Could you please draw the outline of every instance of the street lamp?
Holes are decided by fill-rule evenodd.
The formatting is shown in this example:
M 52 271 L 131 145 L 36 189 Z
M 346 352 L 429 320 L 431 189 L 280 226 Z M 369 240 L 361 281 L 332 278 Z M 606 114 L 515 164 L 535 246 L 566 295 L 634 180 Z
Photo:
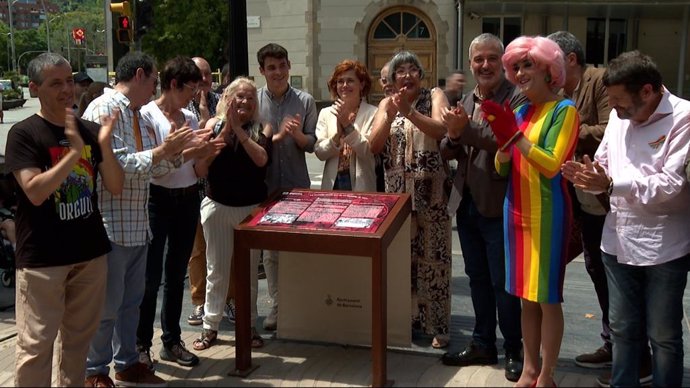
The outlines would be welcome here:
M 103 33 L 104 45 L 105 47 L 106 43 L 106 38 L 105 34 L 107 31 L 106 29 L 100 30 L 94 28 L 96 33 L 99 34 Z M 94 38 L 94 53 L 97 53 L 96 46 L 96 40 L 97 42 L 96 36 L 98 36 L 97 34 Z M 102 54 L 102 51 L 101 52 Z
M 14 0 L 12 1 L 8 1 L 8 11 L 9 19 L 10 37 L 11 55 L 12 61 L 12 70 L 16 71 L 15 50 L 13 27 L 12 5 L 19 0 Z
M 65 15 L 57 15 L 57 16 L 50 18 L 46 17 L 46 30 L 47 50 L 49 52 L 53 52 L 51 51 L 50 36 L 50 23 L 51 23 L 55 20 L 63 17 Z
M 40 50 L 29 50 L 31 51 L 26 51 L 21 54 L 17 60 L 17 65 L 18 65 L 22 57 L 27 54 L 36 53 L 43 53 L 46 51 Z

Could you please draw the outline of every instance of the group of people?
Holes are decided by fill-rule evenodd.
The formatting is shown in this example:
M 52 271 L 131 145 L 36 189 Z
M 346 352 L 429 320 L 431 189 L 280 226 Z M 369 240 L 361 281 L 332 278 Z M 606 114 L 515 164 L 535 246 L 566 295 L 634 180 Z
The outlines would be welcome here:
M 650 362 L 654 385 L 682 384 L 682 299 L 690 257 L 690 244 L 680 231 L 688 227 L 689 193 L 685 169 L 690 143 L 690 103 L 668 92 L 652 59 L 634 50 L 612 60 L 606 70 L 586 66 L 581 45 L 571 33 L 559 32 L 546 37 L 519 37 L 505 47 L 497 36 L 482 33 L 469 44 L 469 66 L 477 87 L 463 96 L 464 72 L 449 75 L 447 90 L 423 88 L 424 69 L 415 53 L 400 50 L 381 70 L 380 84 L 385 96 L 376 107 L 367 102 L 373 79 L 364 63 L 348 59 L 337 64 L 327 84 L 334 104 L 318 112 L 312 95 L 289 86 L 290 59 L 284 47 L 270 42 L 256 53 L 265 86 L 259 89 L 251 79 L 237 76 L 219 95 L 211 90 L 211 68 L 203 58 L 174 57 L 158 73 L 154 59 L 140 52 L 126 54 L 117 64 L 115 85 L 89 103 L 79 119 L 73 111 L 75 81 L 68 62 L 56 53 L 43 53 L 29 63 L 30 88 L 40 97 L 40 112 L 13 126 L 8 138 L 6 163 L 19 185 L 17 213 L 17 386 L 50 386 L 53 343 L 60 332 L 58 384 L 95 386 L 132 385 L 164 386 L 166 381 L 155 375 L 151 350 L 158 292 L 163 279 L 161 358 L 188 367 L 200 361 L 181 341 L 180 317 L 187 270 L 195 308 L 188 322 L 202 325 L 201 335 L 191 344 L 197 353 L 216 345 L 222 314 L 232 315 L 233 228 L 275 190 L 311 187 L 304 153 L 313 152 L 325 163 L 321 189 L 405 193 L 412 195 L 411 249 L 412 329 L 428 334 L 433 348 L 446 348 L 450 342 L 451 220 L 455 215 L 475 316 L 472 340 L 463 351 L 443 354 L 442 363 L 453 366 L 498 364 L 496 325 L 504 337 L 505 377 L 519 386 L 555 386 L 554 374 L 564 330 L 561 302 L 574 221 L 581 222 L 585 261 L 602 309 L 603 347 L 575 359 L 579 365 L 597 367 L 613 364 L 610 385 L 639 385 L 643 363 Z M 272 331 L 278 327 L 278 252 L 262 252 L 272 307 L 262 326 Z M 251 251 L 252 347 L 264 346 L 256 328 L 259 251 Z M 457 160 L 457 170 L 452 177 L 448 160 Z M 109 378 L 109 364 L 114 361 L 115 383 Z M 159 82 L 162 94 L 151 102 Z
M 442 362 L 450 366 L 497 364 L 496 331 L 497 320 L 504 338 L 506 378 L 521 386 L 555 386 L 554 373 L 564 329 L 562 309 L 565 265 L 574 256 L 572 238 L 580 237 L 585 263 L 601 308 L 604 345 L 594 352 L 576 357 L 575 363 L 586 368 L 613 368 L 597 379 L 601 386 L 633 386 L 651 382 L 656 386 L 676 386 L 682 384 L 683 364 L 682 337 L 682 298 L 687 276 L 690 247 L 681 230 L 688 227 L 688 155 L 690 135 L 690 103 L 671 94 L 662 84 L 661 74 L 651 58 L 637 51 L 623 53 L 604 69 L 586 66 L 583 47 L 570 32 L 560 31 L 545 37 L 518 37 L 505 48 L 498 38 L 487 33 L 474 38 L 469 49 L 469 63 L 478 86 L 458 104 L 443 113 L 448 132 L 440 145 L 445 158 L 459 160 L 448 210 L 457 212 L 458 231 L 476 319 L 471 343 L 461 352 L 444 354 Z M 576 221 L 582 226 L 578 232 L 571 229 Z

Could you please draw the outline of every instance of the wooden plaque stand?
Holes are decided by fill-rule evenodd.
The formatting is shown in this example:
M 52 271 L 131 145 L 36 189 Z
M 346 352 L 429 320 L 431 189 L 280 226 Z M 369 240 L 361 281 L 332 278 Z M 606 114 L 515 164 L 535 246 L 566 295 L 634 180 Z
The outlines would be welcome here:
M 386 296 L 387 284 L 386 271 L 388 246 L 411 213 L 411 201 L 410 194 L 364 193 L 294 189 L 288 192 L 277 193 L 258 207 L 234 230 L 234 253 L 235 263 L 232 280 L 236 286 L 236 352 L 235 369 L 229 374 L 243 376 L 250 374 L 257 366 L 252 366 L 251 357 L 250 284 L 249 249 L 258 249 L 357 256 L 371 257 L 372 273 L 372 386 L 385 386 L 391 383 L 387 379 L 386 361 L 387 341 L 387 300 Z M 366 207 L 369 197 L 374 203 L 378 199 L 383 199 L 392 204 L 376 221 L 376 227 L 367 229 L 363 227 L 359 230 L 354 227 L 336 228 L 329 228 L 322 218 L 309 225 L 297 223 L 291 226 L 285 219 L 276 220 L 274 224 L 256 221 L 268 214 L 269 210 L 278 204 L 287 197 L 299 198 L 299 196 L 315 198 L 317 201 L 349 197 L 357 197 L 360 204 Z M 343 225 L 355 225 L 358 219 L 350 218 Z

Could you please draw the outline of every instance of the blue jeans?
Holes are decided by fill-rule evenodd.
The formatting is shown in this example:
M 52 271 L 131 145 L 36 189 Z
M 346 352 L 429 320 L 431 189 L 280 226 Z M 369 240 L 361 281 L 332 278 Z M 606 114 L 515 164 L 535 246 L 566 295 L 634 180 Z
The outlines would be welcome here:
M 181 342 L 180 320 L 184 293 L 186 272 L 194 242 L 199 215 L 200 202 L 197 185 L 184 189 L 169 189 L 151 184 L 149 203 L 149 218 L 153 238 L 149 245 L 146 270 L 145 291 L 140 308 L 140 316 L 137 332 L 137 344 L 148 348 L 152 347 L 158 292 L 164 272 L 165 274 L 161 312 L 162 343 L 166 348 Z M 166 241 L 168 249 L 165 255 Z
M 608 282 L 609 296 L 609 315 L 613 346 L 613 361 L 611 386 L 639 386 L 639 362 L 641 353 L 647 350 L 643 340 L 644 323 L 646 318 L 647 334 L 652 345 L 653 368 L 653 386 L 681 386 L 683 375 L 683 349 L 682 332 L 683 306 L 682 302 L 690 260 L 690 255 L 662 264 L 650 266 L 635 266 L 618 263 L 615 256 L 602 253 Z
M 146 263 L 147 246 L 126 247 L 116 244 L 111 241 L 112 251 L 107 254 L 108 269 L 105 304 L 99 327 L 91 342 L 86 362 L 86 376 L 109 373 L 108 364 L 114 359 L 114 368 L 117 373 L 124 370 L 138 362 L 138 353 L 136 349 L 136 331 L 139 318 L 139 306 L 143 298 Z
M 473 332 L 473 342 L 479 346 L 491 349 L 496 349 L 496 330 L 497 322 L 496 317 L 498 312 L 498 324 L 504 339 L 504 349 L 508 351 L 518 351 L 522 349 L 521 334 L 521 310 L 520 299 L 506 292 L 505 287 L 505 264 L 503 226 L 503 217 L 485 217 L 480 214 L 472 198 L 469 193 L 465 193 L 457 213 L 458 232 L 465 265 L 465 271 L 470 281 L 471 297 L 475 314 L 475 326 Z
M 603 228 L 606 216 L 604 215 L 593 215 L 582 211 L 580 216 L 582 221 L 582 238 L 585 267 L 593 283 L 595 291 L 602 313 L 602 327 L 601 338 L 605 341 L 605 346 L 611 350 L 611 343 L 609 319 L 609 298 L 606 274 L 602 258 L 602 253 L 600 249 Z

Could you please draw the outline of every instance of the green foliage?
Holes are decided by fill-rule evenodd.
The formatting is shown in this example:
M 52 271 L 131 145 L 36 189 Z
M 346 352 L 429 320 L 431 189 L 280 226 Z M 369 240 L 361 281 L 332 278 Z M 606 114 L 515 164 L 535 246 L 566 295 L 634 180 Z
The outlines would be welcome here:
M 207 59 L 214 70 L 220 68 L 228 61 L 227 54 L 229 23 L 229 6 L 227 0 L 149 0 L 153 7 L 153 25 L 139 40 L 136 47 L 158 59 L 160 68 L 169 59 L 177 55 L 194 56 L 201 56 Z M 85 55 L 106 54 L 105 44 L 106 36 L 111 31 L 105 31 L 105 11 L 104 0 L 55 0 L 61 12 L 48 14 L 49 27 L 45 21 L 38 29 L 14 31 L 15 51 L 15 59 L 19 61 L 20 73 L 25 73 L 27 63 L 39 53 L 26 53 L 30 51 L 48 51 L 47 29 L 50 33 L 50 50 L 59 53 L 70 60 L 74 71 L 84 70 L 85 66 Z M 0 69 L 7 71 L 12 68 L 8 59 L 8 40 L 9 25 L 0 22 Z M 76 46 L 71 37 L 71 30 L 76 27 L 83 27 L 86 31 L 86 45 Z
M 229 24 L 229 6 L 227 0 L 200 0 L 190 1 L 168 0 L 151 0 L 154 10 L 153 27 L 141 39 L 141 47 L 143 51 L 152 55 L 158 60 L 160 65 L 176 55 L 199 56 L 206 58 L 213 69 L 221 68 L 227 61 L 227 51 Z
M 102 54 L 106 52 L 105 45 L 105 41 L 106 37 L 104 11 L 102 1 L 99 7 L 92 2 L 84 2 L 77 10 L 57 15 L 50 15 L 50 35 L 51 51 L 59 53 L 70 60 L 72 66 L 75 71 L 83 70 L 85 67 L 85 55 Z M 72 39 L 72 29 L 77 27 L 85 29 L 86 35 L 86 39 L 83 45 L 76 45 Z M 46 48 L 46 28 L 45 23 L 39 27 L 39 42 Z
M 24 73 L 27 64 L 37 53 L 26 53 L 29 51 L 48 51 L 46 20 L 49 24 L 51 51 L 59 53 L 70 60 L 75 71 L 84 68 L 84 54 L 105 53 L 105 35 L 104 0 L 54 0 L 53 2 L 60 8 L 60 12 L 47 14 L 47 19 L 36 29 L 22 30 L 14 28 L 15 60 L 19 61 L 20 70 Z M 9 47 L 9 24 L 0 21 L 0 71 L 9 71 L 12 67 L 9 58 L 11 54 Z M 85 45 L 75 47 L 74 43 L 71 39 L 71 30 L 75 27 L 82 27 L 86 29 L 87 40 Z M 20 58 L 23 53 L 27 54 Z
M 14 71 L 5 71 L 3 75 L 3 79 L 7 79 L 12 80 L 14 86 L 15 88 L 17 84 L 18 86 L 19 79 L 19 75 Z
M 15 89 L 8 89 L 2 91 L 3 99 L 6 100 L 10 100 L 23 98 L 21 90 Z
M 19 86 L 19 82 L 21 77 L 14 71 L 8 71 L 3 74 L 3 79 L 8 79 L 12 81 L 12 87 L 5 87 L 2 92 L 3 98 L 6 99 L 16 99 L 23 98 L 23 92 Z

